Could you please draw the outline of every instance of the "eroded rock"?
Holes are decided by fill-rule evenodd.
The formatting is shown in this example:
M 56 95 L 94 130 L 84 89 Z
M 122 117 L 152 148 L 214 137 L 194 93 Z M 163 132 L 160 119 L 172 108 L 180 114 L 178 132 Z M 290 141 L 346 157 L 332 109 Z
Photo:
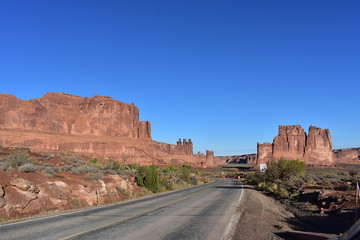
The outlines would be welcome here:
M 328 129 L 322 129 L 314 126 L 310 126 L 308 136 L 303 130 L 300 125 L 291 125 L 289 126 L 279 126 L 279 134 L 274 138 L 273 143 L 258 144 L 257 162 L 257 166 L 262 163 L 266 163 L 271 160 L 287 159 L 292 160 L 298 159 L 303 161 L 307 164 L 316 165 L 334 165 L 334 155 L 332 151 L 332 143 L 330 133 Z
M 36 185 L 29 181 L 25 179 L 19 178 L 11 178 L 10 180 L 10 184 L 23 191 L 28 191 L 35 194 L 39 193 L 40 190 L 39 189 Z

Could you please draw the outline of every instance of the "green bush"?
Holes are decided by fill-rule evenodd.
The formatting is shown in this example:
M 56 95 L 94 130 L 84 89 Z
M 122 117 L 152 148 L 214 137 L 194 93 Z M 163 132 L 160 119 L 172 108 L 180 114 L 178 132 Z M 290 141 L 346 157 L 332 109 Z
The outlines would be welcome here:
M 268 164 L 268 168 L 265 174 L 266 180 L 269 181 L 276 181 L 274 180 L 286 181 L 293 177 L 300 176 L 304 176 L 305 172 L 305 163 L 299 160 L 288 160 L 282 159 L 278 161 L 270 161 Z
M 82 206 L 80 200 L 76 198 L 72 198 L 74 199 L 71 199 L 71 204 L 72 204 L 74 208 L 81 208 Z
M 154 164 L 150 166 L 142 166 L 138 169 L 136 179 L 137 184 L 142 187 L 145 187 L 153 192 L 159 192 L 160 190 L 159 177 L 158 167 Z
M 103 179 L 103 174 L 101 173 L 89 173 L 85 175 L 84 179 L 87 180 L 98 180 Z
M 125 195 L 129 195 L 130 194 L 129 191 L 124 188 L 123 188 L 119 186 L 116 187 L 117 192 L 121 193 Z
M 10 166 L 15 168 L 18 167 L 19 167 L 28 163 L 34 163 L 34 161 L 32 157 L 31 157 L 26 153 L 17 153 L 13 155 L 10 155 L 9 158 Z
M 32 163 L 29 163 L 25 164 L 19 167 L 20 172 L 28 173 L 35 172 L 37 171 L 37 167 L 33 164 Z
M 7 158 L 0 158 L 0 171 L 6 171 L 8 170 L 10 166 L 9 162 Z

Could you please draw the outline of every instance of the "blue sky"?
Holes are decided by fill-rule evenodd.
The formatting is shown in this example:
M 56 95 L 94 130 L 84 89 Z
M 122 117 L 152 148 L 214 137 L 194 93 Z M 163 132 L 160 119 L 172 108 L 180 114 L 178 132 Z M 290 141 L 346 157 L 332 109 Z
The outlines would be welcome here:
M 81 1 L 70 0 L 32 1 L 5 0 L 0 2 L 0 92 L 12 94 L 22 99 L 38 98 L 49 92 L 64 92 L 80 96 L 105 95 L 126 103 L 134 102 L 139 108 L 141 120 L 151 120 L 153 140 L 175 144 L 178 138 L 193 138 L 195 151 L 214 150 L 215 155 L 232 155 L 256 152 L 256 142 L 271 141 L 277 133 L 278 125 L 299 124 L 307 130 L 310 125 L 331 129 L 334 148 L 360 147 L 360 97 L 360 5 L 359 1 L 306 0 L 299 1 L 277 0 L 271 1 L 193 0 L 139 1 L 135 0 Z

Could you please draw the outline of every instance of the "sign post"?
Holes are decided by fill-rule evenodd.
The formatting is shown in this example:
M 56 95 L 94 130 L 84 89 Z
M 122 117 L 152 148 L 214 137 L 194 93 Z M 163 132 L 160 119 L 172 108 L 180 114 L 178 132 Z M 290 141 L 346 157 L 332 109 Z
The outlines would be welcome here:
M 260 164 L 260 172 L 264 172 L 262 173 L 266 172 L 267 168 L 267 164 L 265 162 L 264 164 Z
M 267 164 L 265 163 L 261 164 L 260 165 L 260 172 L 265 173 L 267 169 Z M 265 188 L 265 184 L 266 186 L 265 179 L 265 174 L 263 174 L 264 178 L 264 190 Z

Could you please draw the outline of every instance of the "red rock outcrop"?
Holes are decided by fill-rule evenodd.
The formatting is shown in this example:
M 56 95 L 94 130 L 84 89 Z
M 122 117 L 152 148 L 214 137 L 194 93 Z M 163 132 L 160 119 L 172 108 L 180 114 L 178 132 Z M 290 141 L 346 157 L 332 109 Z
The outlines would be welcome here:
M 109 203 L 115 201 L 123 200 L 128 196 L 117 190 L 120 188 L 126 190 L 129 195 L 135 195 L 140 194 L 144 191 L 137 186 L 133 176 L 108 175 L 102 180 L 85 180 L 81 177 L 63 173 L 64 178 L 60 179 L 49 179 L 38 174 L 34 173 L 18 173 L 15 175 L 8 172 L 2 172 L 0 176 L 0 216 L 14 217 L 17 216 L 28 216 L 49 211 L 69 209 L 76 207 L 98 205 L 104 203 Z M 76 181 L 73 180 L 76 176 Z
M 346 149 L 336 149 L 333 151 L 336 157 L 336 159 L 339 163 L 354 164 L 360 164 L 360 148 L 348 148 Z
M 150 122 L 144 121 L 139 121 L 139 109 L 134 105 L 120 102 L 109 97 L 95 96 L 91 98 L 84 98 L 62 93 L 49 93 L 41 98 L 28 100 L 21 100 L 9 94 L 0 94 L 0 144 L 7 146 L 25 146 L 37 151 L 48 150 L 79 152 L 97 157 L 144 164 L 189 164 L 193 166 L 213 166 L 214 163 L 206 163 L 206 159 L 202 161 L 193 155 L 193 144 L 191 140 L 178 141 L 177 145 L 157 142 L 151 139 L 151 129 Z
M 256 163 L 257 158 L 256 154 L 246 154 L 242 155 L 226 156 L 218 156 L 217 158 L 221 160 L 224 163 L 233 163 L 248 164 L 252 164 Z
M 322 129 L 311 125 L 307 136 L 301 126 L 297 125 L 291 125 L 289 126 L 279 126 L 279 134 L 274 138 L 273 143 L 266 143 L 262 144 L 258 143 L 257 166 L 262 163 L 266 163 L 271 160 L 286 159 L 292 160 L 296 159 L 303 160 L 306 164 L 319 165 L 334 165 L 334 156 L 332 150 L 332 143 L 330 133 L 328 129 Z
M 306 142 L 306 135 L 303 129 L 298 125 L 292 125 L 288 126 L 279 126 L 279 135 L 274 138 L 273 143 L 273 157 L 278 159 L 279 158 L 301 159 L 304 155 Z
M 151 138 L 150 122 L 139 122 L 139 109 L 134 105 L 126 104 L 115 100 L 109 97 L 104 97 L 96 95 L 91 98 L 84 98 L 72 95 L 61 93 L 49 93 L 41 98 L 36 99 L 32 99 L 28 101 L 19 99 L 14 96 L 7 94 L 0 94 L 0 127 L 11 129 L 23 129 L 36 130 L 50 132 L 80 134 L 89 134 L 99 136 L 117 136 L 135 138 Z

